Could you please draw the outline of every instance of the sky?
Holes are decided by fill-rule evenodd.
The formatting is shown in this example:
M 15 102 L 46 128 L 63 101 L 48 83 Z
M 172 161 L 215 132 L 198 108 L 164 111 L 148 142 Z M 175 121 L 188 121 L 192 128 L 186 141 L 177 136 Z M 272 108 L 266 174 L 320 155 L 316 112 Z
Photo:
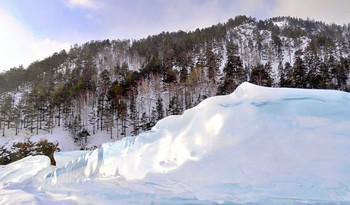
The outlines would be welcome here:
M 262 20 L 276 16 L 288 16 L 313 19 L 341 25 L 350 23 L 350 0 L 224 0 L 93 0 L 1 0 L 0 5 L 0 72 L 22 65 L 26 68 L 31 63 L 49 56 L 64 49 L 69 50 L 70 46 L 76 43 L 80 45 L 91 40 L 118 39 L 138 39 L 157 34 L 163 31 L 176 31 L 180 30 L 187 31 L 208 27 L 214 24 L 226 22 L 229 18 L 233 18 L 238 15 L 245 15 L 254 17 Z

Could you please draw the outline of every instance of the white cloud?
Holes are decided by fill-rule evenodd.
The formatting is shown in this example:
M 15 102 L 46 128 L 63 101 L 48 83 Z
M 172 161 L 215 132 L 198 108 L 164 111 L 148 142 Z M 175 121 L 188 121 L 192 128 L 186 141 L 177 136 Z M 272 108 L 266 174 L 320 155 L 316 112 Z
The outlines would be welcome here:
M 270 12 L 270 16 L 290 16 L 304 18 L 304 19 L 308 18 L 321 21 L 328 23 L 346 24 L 350 23 L 350 14 L 349 16 L 350 0 L 331 0 L 333 1 L 325 0 L 310 0 L 296 1 L 276 0 L 276 3 L 274 7 Z
M 167 25 L 168 26 L 167 30 L 172 30 L 171 27 L 178 27 L 175 29 L 189 30 L 193 30 L 199 27 L 200 28 L 206 27 L 219 22 L 217 18 L 220 13 L 218 6 L 215 1 L 211 1 L 207 2 L 197 5 L 190 1 L 177 1 L 171 1 L 164 9 L 163 25 Z
M 232 1 L 226 5 L 220 0 L 193 1 L 185 0 L 159 1 L 153 1 L 153 4 L 144 4 L 145 0 L 133 7 L 133 12 L 123 9 L 124 5 L 119 6 L 114 5 L 114 7 L 110 6 L 108 12 L 101 14 L 106 16 L 104 21 L 111 30 L 112 36 L 118 36 L 136 38 L 144 38 L 151 34 L 157 34 L 163 31 L 175 31 L 182 30 L 187 31 L 191 30 L 192 31 L 198 28 L 203 28 L 212 26 L 220 22 L 223 23 L 239 14 L 245 14 L 244 9 L 248 9 L 252 10 L 251 5 L 260 5 L 260 0 L 247 0 L 238 4 Z M 112 28 L 108 25 L 113 25 L 113 28 Z
M 42 39 L 38 38 L 34 36 L 32 32 L 28 31 L 25 26 L 22 25 L 17 21 L 5 10 L 0 8 L 0 23 L 2 32 L 0 32 L 0 72 L 21 65 L 27 66 L 36 60 L 42 59 L 50 55 L 63 49 L 68 49 L 70 45 L 69 43 L 61 42 L 49 39 L 50 38 Z
M 66 4 L 70 7 L 77 7 L 90 8 L 94 9 L 102 7 L 101 0 L 100 2 L 93 0 L 66 0 Z

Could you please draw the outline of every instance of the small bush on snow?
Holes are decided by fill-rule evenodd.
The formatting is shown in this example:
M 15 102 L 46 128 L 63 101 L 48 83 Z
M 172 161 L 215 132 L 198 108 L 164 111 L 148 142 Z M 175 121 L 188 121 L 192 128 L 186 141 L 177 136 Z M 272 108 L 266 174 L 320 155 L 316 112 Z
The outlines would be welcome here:
M 38 142 L 33 142 L 28 139 L 27 141 L 22 142 L 14 143 L 10 149 L 10 150 L 6 149 L 5 146 L 1 146 L 0 149 L 0 165 L 5 165 L 15 161 L 19 160 L 28 156 L 41 155 L 45 155 L 49 157 L 51 165 L 56 165 L 56 162 L 54 158 L 54 152 L 57 151 L 61 151 L 58 147 L 58 142 L 53 143 L 46 140 L 41 140 Z

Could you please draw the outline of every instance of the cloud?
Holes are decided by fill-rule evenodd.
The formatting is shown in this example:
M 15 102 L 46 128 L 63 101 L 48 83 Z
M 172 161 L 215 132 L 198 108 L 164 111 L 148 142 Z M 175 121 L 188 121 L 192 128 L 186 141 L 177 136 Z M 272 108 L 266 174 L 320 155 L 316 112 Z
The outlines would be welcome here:
M 333 1 L 325 0 L 312 0 L 294 1 L 276 0 L 275 6 L 272 9 L 269 15 L 272 16 L 291 16 L 295 17 L 304 18 L 304 19 L 308 18 L 329 23 L 346 24 L 350 23 L 350 14 L 349 16 L 350 0 L 331 0 Z
M 209 27 L 220 22 L 225 23 L 229 18 L 233 18 L 238 15 L 251 15 L 256 17 L 255 12 L 259 13 L 257 17 L 261 17 L 260 13 L 265 14 L 268 9 L 268 4 L 264 2 L 272 0 L 247 0 L 243 1 L 237 0 L 174 0 L 170 1 L 158 0 L 122 0 L 118 1 L 104 0 L 105 8 L 99 11 L 99 16 L 110 36 L 126 38 L 143 38 L 149 35 L 157 34 L 163 31 L 194 30 L 197 28 Z
M 0 72 L 21 65 L 27 66 L 36 60 L 42 59 L 50 55 L 63 49 L 68 49 L 70 45 L 69 43 L 52 40 L 48 38 L 43 38 L 45 39 L 35 37 L 32 32 L 28 31 L 25 26 L 24 26 L 17 21 L 5 10 L 0 8 L 0 25 L 2 25 L 2 32 L 0 32 Z
M 102 7 L 102 6 L 101 2 L 100 2 L 93 0 L 66 0 L 66 4 L 70 7 L 78 7 L 87 8 L 91 8 L 93 9 Z

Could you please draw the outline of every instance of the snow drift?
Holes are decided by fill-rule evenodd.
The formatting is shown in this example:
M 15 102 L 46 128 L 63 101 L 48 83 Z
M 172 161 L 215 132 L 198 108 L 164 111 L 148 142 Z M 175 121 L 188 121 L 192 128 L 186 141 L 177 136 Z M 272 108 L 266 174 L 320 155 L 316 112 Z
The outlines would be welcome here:
M 69 198 L 82 204 L 95 202 L 104 203 L 141 204 L 154 203 L 181 204 L 185 203 L 198 204 L 209 203 L 258 203 L 262 204 L 299 203 L 319 203 L 350 202 L 350 94 L 344 92 L 323 90 L 309 90 L 282 88 L 266 88 L 244 83 L 237 88 L 231 95 L 209 98 L 180 116 L 171 116 L 162 120 L 150 131 L 135 137 L 129 137 L 117 142 L 104 144 L 99 148 L 70 162 L 63 167 L 55 170 L 45 176 L 38 185 L 48 193 L 62 194 L 69 187 Z M 87 188 L 92 186 L 103 191 L 102 197 Z

